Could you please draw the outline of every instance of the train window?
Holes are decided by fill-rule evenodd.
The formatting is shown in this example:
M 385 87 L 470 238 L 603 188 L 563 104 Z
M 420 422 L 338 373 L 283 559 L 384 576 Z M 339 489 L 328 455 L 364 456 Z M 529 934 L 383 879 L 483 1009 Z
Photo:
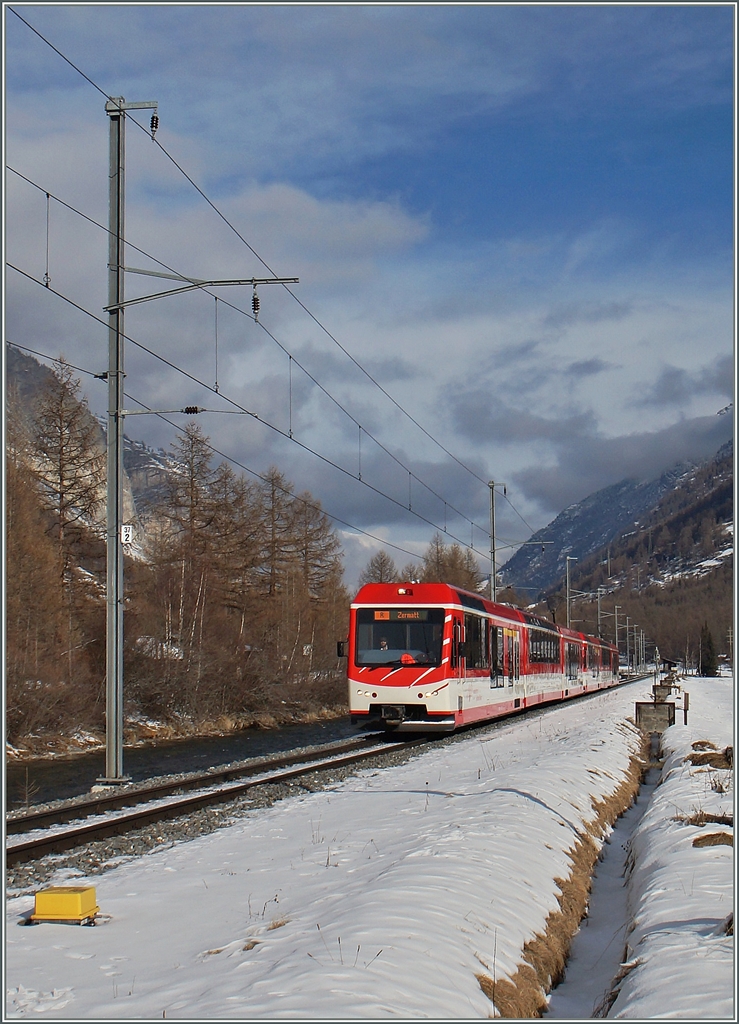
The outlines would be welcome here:
M 358 609 L 356 615 L 356 629 L 355 662 L 357 666 L 382 665 L 437 665 L 441 663 L 442 641 L 444 622 L 444 609 L 406 608 L 396 609 Z
M 529 662 L 536 663 L 559 664 L 560 657 L 559 642 L 559 637 L 555 634 L 543 629 L 530 628 L 528 632 L 529 648 Z
M 519 676 L 519 646 L 517 634 L 512 630 L 505 630 L 505 664 L 507 669 L 508 685 L 512 686 L 514 682 Z
M 466 665 L 468 669 L 485 669 L 489 668 L 488 653 L 488 647 L 486 634 L 489 624 L 483 617 L 465 613 L 465 651 Z

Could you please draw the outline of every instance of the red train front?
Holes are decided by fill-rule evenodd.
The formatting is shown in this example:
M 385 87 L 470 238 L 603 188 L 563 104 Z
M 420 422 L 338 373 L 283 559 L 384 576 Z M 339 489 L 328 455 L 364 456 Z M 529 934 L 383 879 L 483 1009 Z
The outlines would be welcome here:
M 460 726 L 502 715 L 544 702 L 559 700 L 618 683 L 618 660 L 615 648 L 601 640 L 566 629 L 510 606 L 495 604 L 473 594 L 442 584 L 392 584 L 369 584 L 361 589 L 351 607 L 348 658 L 349 705 L 352 722 L 366 728 L 411 732 L 451 731 Z

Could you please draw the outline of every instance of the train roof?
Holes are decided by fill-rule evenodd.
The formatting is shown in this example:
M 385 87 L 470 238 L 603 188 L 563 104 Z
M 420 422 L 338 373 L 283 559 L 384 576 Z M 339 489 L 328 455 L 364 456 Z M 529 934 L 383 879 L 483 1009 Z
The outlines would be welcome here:
M 463 607 L 494 614 L 552 632 L 573 640 L 583 640 L 609 647 L 613 646 L 610 642 L 555 623 L 535 614 L 510 605 L 491 601 L 483 596 L 453 585 L 439 582 L 422 583 L 408 582 L 368 583 L 361 588 L 354 599 L 352 605 L 399 603 L 416 603 L 419 599 L 436 604 L 459 604 Z

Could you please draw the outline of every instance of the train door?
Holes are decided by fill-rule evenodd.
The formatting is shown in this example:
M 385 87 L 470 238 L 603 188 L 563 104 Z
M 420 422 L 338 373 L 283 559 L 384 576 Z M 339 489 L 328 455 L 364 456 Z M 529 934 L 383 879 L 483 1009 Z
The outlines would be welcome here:
M 519 637 L 517 631 L 512 629 L 505 629 L 505 663 L 504 668 L 508 678 L 508 685 L 511 686 L 520 678 L 520 646 Z
M 466 665 L 464 635 L 464 628 L 461 620 L 455 617 L 452 622 L 451 667 L 456 670 L 456 673 L 463 681 L 466 675 Z
M 496 627 L 493 623 L 489 623 L 489 631 L 490 653 L 489 657 L 490 671 L 490 684 L 491 688 L 503 686 L 505 682 L 504 664 L 504 654 L 505 650 L 504 639 L 504 630 L 500 627 Z
M 587 643 L 587 669 L 594 678 L 598 675 L 599 660 L 599 649 L 593 643 Z
M 565 669 L 567 678 L 571 680 L 577 678 L 579 672 L 581 657 L 579 644 L 571 642 L 566 642 L 565 647 Z

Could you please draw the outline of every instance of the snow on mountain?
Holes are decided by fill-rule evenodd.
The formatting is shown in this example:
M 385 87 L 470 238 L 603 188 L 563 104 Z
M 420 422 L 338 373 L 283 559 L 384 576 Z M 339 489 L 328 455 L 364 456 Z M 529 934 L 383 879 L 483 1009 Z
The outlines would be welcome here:
M 543 591 L 554 585 L 565 575 L 568 555 L 581 560 L 606 545 L 619 533 L 635 526 L 642 517 L 657 505 L 661 497 L 689 475 L 692 466 L 682 463 L 652 481 L 625 480 L 597 492 L 563 510 L 552 522 L 532 536 L 530 544 L 519 549 L 501 570 L 501 578 L 506 585 Z M 534 546 L 534 542 L 542 542 L 542 548 Z

